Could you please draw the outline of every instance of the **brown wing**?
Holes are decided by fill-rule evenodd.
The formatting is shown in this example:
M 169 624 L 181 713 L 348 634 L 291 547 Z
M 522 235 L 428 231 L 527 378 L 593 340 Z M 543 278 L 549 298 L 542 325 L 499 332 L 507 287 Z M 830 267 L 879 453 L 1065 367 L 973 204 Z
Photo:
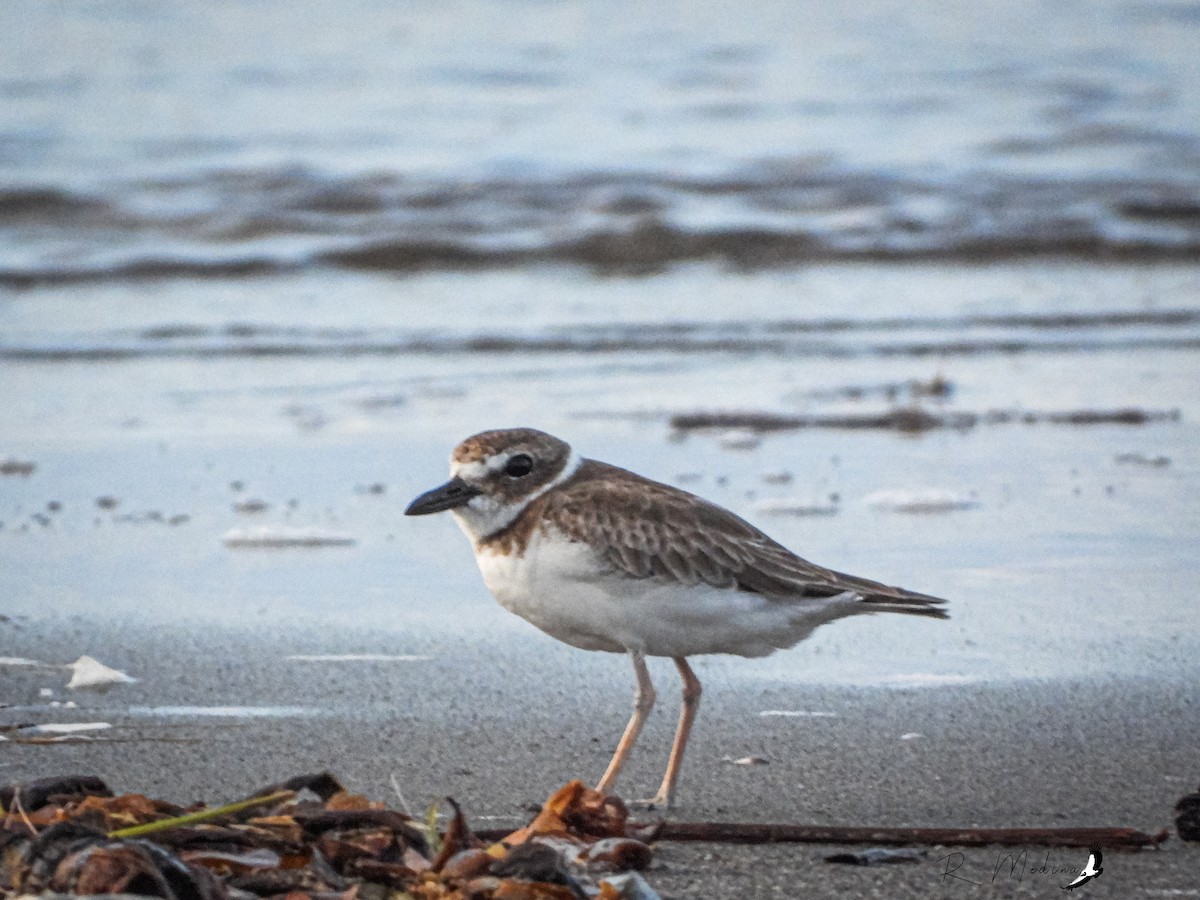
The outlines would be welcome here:
M 689 585 L 703 584 L 752 592 L 781 600 L 830 596 L 847 591 L 857 592 L 868 602 L 884 604 L 899 611 L 945 616 L 936 606 L 946 601 L 824 568 L 804 560 L 738 516 L 689 493 L 596 461 L 586 460 L 575 477 L 546 496 L 540 514 L 572 538 L 588 544 L 605 556 L 616 569 L 634 578 L 664 577 Z

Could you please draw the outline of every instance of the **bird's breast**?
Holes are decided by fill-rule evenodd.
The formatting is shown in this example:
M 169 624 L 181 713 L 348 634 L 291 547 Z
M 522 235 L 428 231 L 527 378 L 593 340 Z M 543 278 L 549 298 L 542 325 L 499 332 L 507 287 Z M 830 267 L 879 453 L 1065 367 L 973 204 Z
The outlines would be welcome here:
M 521 554 L 497 552 L 485 546 L 476 548 L 476 560 L 485 584 L 499 604 L 559 640 L 585 649 L 623 651 L 626 646 L 614 640 L 610 630 L 598 616 L 598 604 L 604 596 L 597 583 L 610 574 L 602 561 L 589 546 L 553 532 L 535 534 Z

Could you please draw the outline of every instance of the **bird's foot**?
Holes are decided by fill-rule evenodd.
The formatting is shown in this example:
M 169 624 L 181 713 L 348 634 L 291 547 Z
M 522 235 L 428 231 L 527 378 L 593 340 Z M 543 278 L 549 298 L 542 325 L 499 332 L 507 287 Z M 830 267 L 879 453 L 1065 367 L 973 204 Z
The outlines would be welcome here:
M 673 798 L 667 795 L 661 793 L 652 798 L 627 801 L 628 807 L 646 811 L 663 810 L 670 810 L 673 806 Z

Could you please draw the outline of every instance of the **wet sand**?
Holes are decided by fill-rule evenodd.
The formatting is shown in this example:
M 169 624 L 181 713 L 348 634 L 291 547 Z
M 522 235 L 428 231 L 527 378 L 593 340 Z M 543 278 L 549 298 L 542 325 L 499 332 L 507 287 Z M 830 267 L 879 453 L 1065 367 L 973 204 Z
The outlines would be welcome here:
M 468 341 L 473 333 L 550 332 L 559 324 L 713 321 L 721 331 L 735 308 L 750 327 L 853 308 L 870 327 L 821 338 L 826 352 L 692 349 L 364 354 L 185 353 L 123 359 L 12 360 L 0 369 L 6 416 L 0 458 L 16 467 L 0 477 L 0 655 L 63 665 L 86 653 L 139 679 L 100 696 L 67 691 L 65 669 L 0 665 L 0 722 L 109 722 L 86 741 L 48 745 L 0 743 L 0 779 L 11 781 L 69 772 L 101 775 L 114 789 L 216 803 L 300 772 L 329 768 L 353 789 L 395 804 L 392 776 L 415 811 L 451 793 L 480 828 L 517 825 L 563 781 L 600 776 L 629 713 L 633 677 L 625 659 L 567 649 L 504 612 L 485 593 L 466 543 L 448 518 L 405 520 L 404 503 L 443 479 L 449 447 L 481 428 L 525 423 L 560 434 L 589 455 L 698 492 L 746 517 L 814 562 L 949 599 L 949 622 L 879 616 L 836 623 L 797 648 L 757 662 L 717 657 L 694 661 L 707 691 L 681 785 L 678 819 L 892 826 L 1130 826 L 1150 833 L 1170 824 L 1172 803 L 1200 785 L 1195 547 L 1200 528 L 1200 410 L 1195 391 L 1196 268 L 1082 267 L 1050 263 L 1004 268 L 839 267 L 754 275 L 693 268 L 639 281 L 593 281 L 560 272 L 387 281 L 356 278 L 263 283 L 252 290 L 201 284 L 161 286 L 172 313 L 132 304 L 126 292 L 31 292 L 10 299 L 9 315 L 50 345 L 115 345 L 133 330 L 179 323 L 237 346 L 240 321 L 291 324 L 297 291 L 320 297 L 308 318 L 351 333 L 394 327 L 398 308 L 420 310 L 410 327 Z M 821 847 L 663 847 L 650 878 L 665 896 L 1045 896 L 1070 879 L 1038 872 L 995 877 L 995 852 L 965 851 L 964 881 L 946 879 L 937 850 L 923 864 L 861 869 L 824 864 Z M 878 415 L 912 399 L 888 386 L 944 382 L 951 387 L 915 402 L 938 416 L 985 411 L 1172 410 L 1165 420 L 1076 424 L 1050 421 L 917 431 L 810 428 L 766 433 L 672 430 L 675 413 L 761 411 L 777 416 Z M 993 348 L 931 357 L 875 353 L 898 315 L 954 318 L 953 343 L 973 337 L 977 313 L 1016 315 L 1084 311 L 1102 323 L 1036 353 Z M 1197 851 L 1172 838 L 1159 852 L 1109 854 L 1093 896 L 1186 896 L 1196 890 Z M 678 704 L 670 663 L 653 666 L 661 702 L 618 789 L 628 798 L 652 795 L 664 769 Z M 272 549 L 242 545 L 262 532 L 340 544 Z M 1107 314 L 1135 318 L 1135 342 L 1103 326 Z M 1144 309 L 1193 310 L 1184 321 L 1140 321 Z M 400 655 L 383 661 L 289 659 L 333 654 Z M 544 299 L 536 324 L 522 316 L 528 298 Z M 1055 852 L 1053 868 L 1084 863 L 1078 854 Z M 470 330 L 452 324 L 469 306 Z
M 5 623 L 5 651 L 37 659 L 64 659 L 104 646 L 105 662 L 139 677 L 102 695 L 65 691 L 62 670 L 5 667 L 6 700 L 19 706 L 0 711 L 0 722 L 105 721 L 114 726 L 84 742 L 3 746 L 5 782 L 62 773 L 99 774 L 116 790 L 144 792 L 180 801 L 231 799 L 292 774 L 329 768 L 352 789 L 398 806 L 393 780 L 416 812 L 447 793 L 460 801 L 478 828 L 516 826 L 557 786 L 575 776 L 591 780 L 601 773 L 627 715 L 632 679 L 623 658 L 575 651 L 520 629 L 500 635 L 294 627 L 242 630 L 217 627 L 142 630 L 70 620 Z M 1170 825 L 1173 802 L 1200 783 L 1195 754 L 1200 738 L 1195 668 L 1173 676 L 1027 680 L 918 687 L 823 685 L 780 678 L 761 663 L 716 657 L 696 661 L 707 691 L 672 819 L 889 826 L 1131 826 L 1150 833 Z M 821 857 L 834 848 L 802 845 L 779 847 L 663 844 L 648 875 L 663 896 L 972 896 L 1043 896 L 1071 879 L 1052 870 L 1085 861 L 1080 851 L 1051 850 L 1048 875 L 1038 871 L 1046 851 L 1031 847 L 1014 875 L 998 849 L 932 850 L 923 863 L 867 868 L 827 865 Z M 1104 876 L 1088 889 L 1093 896 L 1188 896 L 1163 891 L 1193 890 L 1200 849 L 1172 838 L 1158 851 L 1107 853 Z M 664 765 L 678 703 L 669 665 L 652 666 L 661 699 L 618 790 L 629 799 L 652 793 Z M 381 660 L 288 659 L 350 653 L 400 656 Z M 766 765 L 737 765 L 729 759 L 766 758 Z M 76 709 L 49 708 L 54 700 L 77 702 Z M 946 876 L 946 866 L 983 887 Z

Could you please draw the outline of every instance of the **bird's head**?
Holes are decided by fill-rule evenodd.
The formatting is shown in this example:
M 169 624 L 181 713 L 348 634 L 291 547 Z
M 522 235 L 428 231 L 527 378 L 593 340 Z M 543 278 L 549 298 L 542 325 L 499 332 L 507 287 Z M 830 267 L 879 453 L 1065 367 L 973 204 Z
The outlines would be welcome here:
M 497 533 L 515 520 L 532 501 L 573 474 L 580 461 L 569 444 L 547 433 L 529 428 L 515 428 L 481 432 L 455 446 L 450 459 L 450 481 L 413 499 L 405 511 L 405 515 L 425 515 L 449 510 L 453 512 L 460 525 L 474 542 Z

